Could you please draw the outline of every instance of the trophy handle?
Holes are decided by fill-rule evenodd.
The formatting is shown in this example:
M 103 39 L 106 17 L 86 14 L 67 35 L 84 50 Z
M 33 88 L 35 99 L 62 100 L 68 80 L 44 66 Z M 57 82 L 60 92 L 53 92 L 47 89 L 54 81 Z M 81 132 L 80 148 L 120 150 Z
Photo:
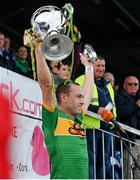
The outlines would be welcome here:
M 61 15 L 62 13 L 61 18 L 63 19 L 64 16 L 65 18 L 65 19 L 64 23 L 61 19 L 61 23 L 62 21 L 63 23 L 59 26 L 62 27 L 65 25 L 67 25 L 65 24 L 69 21 L 73 14 L 74 10 L 73 5 L 72 7 L 71 3 L 66 3 L 62 8 L 61 13 L 62 11 Z

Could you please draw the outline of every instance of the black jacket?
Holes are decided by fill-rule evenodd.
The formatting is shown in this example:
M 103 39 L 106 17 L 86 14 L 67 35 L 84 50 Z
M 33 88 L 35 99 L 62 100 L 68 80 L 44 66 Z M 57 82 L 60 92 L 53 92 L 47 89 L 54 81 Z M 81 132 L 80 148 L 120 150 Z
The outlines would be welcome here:
M 17 72 L 18 72 L 18 70 L 15 65 L 15 63 L 11 56 L 5 51 L 3 51 L 3 55 L 0 55 L 0 66 L 12 71 Z
M 4 67 L 5 65 L 3 56 L 0 55 L 0 67 Z
M 122 123 L 134 128 L 139 129 L 140 125 L 140 107 L 137 106 L 135 102 L 139 99 L 140 99 L 140 95 L 139 93 L 135 96 L 130 96 L 127 92 L 123 90 L 123 91 L 119 92 L 121 93 L 116 94 L 115 100 L 117 113 L 117 120 Z M 135 135 L 131 133 L 128 133 L 130 140 L 135 140 Z

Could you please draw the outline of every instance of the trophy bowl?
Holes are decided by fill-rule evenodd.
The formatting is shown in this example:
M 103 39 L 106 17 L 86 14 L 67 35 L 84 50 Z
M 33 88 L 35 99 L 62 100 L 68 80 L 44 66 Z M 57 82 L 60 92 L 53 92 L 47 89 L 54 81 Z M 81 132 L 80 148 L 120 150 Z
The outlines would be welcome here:
M 97 59 L 97 55 L 95 51 L 92 47 L 91 45 L 87 44 L 85 44 L 84 47 L 83 54 L 88 58 L 94 63 L 95 63 Z

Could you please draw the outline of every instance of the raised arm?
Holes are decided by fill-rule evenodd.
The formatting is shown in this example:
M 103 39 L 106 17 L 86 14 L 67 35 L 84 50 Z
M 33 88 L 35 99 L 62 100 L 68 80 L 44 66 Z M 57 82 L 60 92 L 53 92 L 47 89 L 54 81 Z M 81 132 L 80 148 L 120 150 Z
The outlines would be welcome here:
M 50 107 L 54 106 L 53 105 L 53 100 L 52 95 L 53 97 L 52 88 L 52 78 L 49 67 L 48 66 L 45 60 L 45 59 L 42 54 L 40 46 L 39 47 L 38 43 L 34 43 L 35 55 L 37 66 L 37 74 L 38 80 L 42 93 L 42 98 L 43 104 L 48 105 Z
M 83 85 L 83 89 L 85 93 L 84 100 L 83 111 L 85 114 L 91 101 L 92 96 L 93 94 L 94 78 L 94 74 L 93 63 L 87 58 L 82 54 L 80 52 L 80 58 L 82 63 L 85 67 L 85 76 Z

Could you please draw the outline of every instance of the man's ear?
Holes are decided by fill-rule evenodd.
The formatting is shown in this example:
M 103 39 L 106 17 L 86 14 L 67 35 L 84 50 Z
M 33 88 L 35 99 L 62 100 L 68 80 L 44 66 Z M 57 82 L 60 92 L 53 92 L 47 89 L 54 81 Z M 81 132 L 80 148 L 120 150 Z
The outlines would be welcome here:
M 61 102 L 65 102 L 64 103 L 67 101 L 67 97 L 68 97 L 66 93 L 61 93 Z

